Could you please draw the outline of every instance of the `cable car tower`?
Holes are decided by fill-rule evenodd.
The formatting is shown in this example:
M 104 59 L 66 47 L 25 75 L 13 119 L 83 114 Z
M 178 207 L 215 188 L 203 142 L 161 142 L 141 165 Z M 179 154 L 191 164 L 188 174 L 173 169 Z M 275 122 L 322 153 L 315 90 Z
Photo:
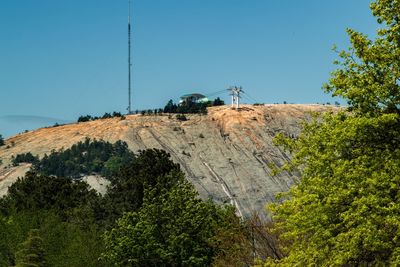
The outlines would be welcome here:
M 239 95 L 242 93 L 244 93 L 241 86 L 232 86 L 227 90 L 231 92 L 230 94 L 232 98 L 232 109 L 240 110 L 239 109 L 239 104 L 241 96 Z

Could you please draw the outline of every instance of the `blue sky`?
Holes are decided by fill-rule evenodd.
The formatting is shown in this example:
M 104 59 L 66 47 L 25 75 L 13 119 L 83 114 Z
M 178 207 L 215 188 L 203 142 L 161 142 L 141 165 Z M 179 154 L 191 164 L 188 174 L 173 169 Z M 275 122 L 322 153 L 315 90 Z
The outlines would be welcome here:
M 181 95 L 193 92 L 208 94 L 227 88 L 232 85 L 241 85 L 248 94 L 259 102 L 271 103 L 278 102 L 310 103 L 335 101 L 321 90 L 322 84 L 328 80 L 330 71 L 334 68 L 332 61 L 337 57 L 331 50 L 334 43 L 340 48 L 348 48 L 348 39 L 345 30 L 348 26 L 373 37 L 377 24 L 369 9 L 369 0 L 339 0 L 331 1 L 309 0 L 296 1 L 292 0 L 133 0 L 133 109 L 163 107 L 170 98 L 175 100 Z M 127 0 L 0 0 L 0 134 L 9 135 L 22 130 L 15 126 L 11 129 L 1 120 L 2 116 L 16 115 L 49 117 L 64 120 L 74 120 L 81 114 L 99 115 L 111 111 L 126 111 L 127 102 Z M 222 94 L 221 98 L 228 100 L 228 94 Z

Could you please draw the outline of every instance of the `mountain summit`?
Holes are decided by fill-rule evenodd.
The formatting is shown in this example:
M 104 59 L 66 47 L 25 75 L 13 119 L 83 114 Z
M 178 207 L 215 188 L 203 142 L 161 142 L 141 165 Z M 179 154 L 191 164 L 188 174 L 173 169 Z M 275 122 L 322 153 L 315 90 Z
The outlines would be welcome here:
M 11 158 L 18 154 L 30 152 L 41 157 L 53 150 L 67 149 L 74 144 L 87 138 L 113 142 L 124 140 L 134 152 L 149 148 L 160 148 L 171 154 L 173 160 L 180 164 L 188 180 L 193 183 L 202 198 L 209 198 L 220 203 L 230 203 L 236 206 L 240 215 L 249 216 L 252 211 L 262 211 L 265 203 L 275 201 L 275 196 L 278 192 L 287 191 L 298 178 L 295 174 L 283 173 L 273 176 L 268 166 L 272 164 L 280 166 L 290 159 L 290 155 L 274 145 L 272 141 L 275 135 L 281 132 L 288 136 L 296 137 L 300 131 L 300 120 L 310 119 L 310 112 L 326 112 L 337 108 L 333 106 L 289 104 L 276 104 L 272 105 L 243 105 L 240 111 L 232 110 L 229 106 L 210 107 L 207 115 L 186 115 L 187 121 L 178 120 L 175 114 L 141 115 L 129 115 L 124 118 L 112 118 L 39 129 L 14 136 L 6 140 L 6 145 L 0 148 L 0 157 L 3 163 L 0 169 L 0 192 L 4 193 L 9 184 L 29 168 L 23 166 L 6 168 L 11 162 Z

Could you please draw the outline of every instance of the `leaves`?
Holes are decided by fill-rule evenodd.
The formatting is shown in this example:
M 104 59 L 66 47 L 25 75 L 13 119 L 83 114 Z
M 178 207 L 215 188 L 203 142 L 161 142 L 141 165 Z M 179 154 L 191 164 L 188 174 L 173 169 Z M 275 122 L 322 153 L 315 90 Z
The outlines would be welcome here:
M 23 243 L 21 248 L 16 254 L 16 267 L 25 267 L 32 266 L 43 267 L 48 266 L 45 259 L 45 255 L 43 245 L 43 240 L 40 238 L 38 229 L 32 229 L 29 233 L 27 240 Z
M 399 113 L 400 97 L 398 93 L 400 89 L 399 78 L 400 80 L 400 30 L 398 21 L 399 19 L 399 0 L 379 0 L 371 4 L 371 8 L 375 16 L 381 21 L 386 23 L 385 27 L 378 30 L 378 37 L 373 41 L 363 34 L 350 29 L 347 30 L 352 47 L 346 51 L 344 50 L 337 52 L 341 60 L 336 62 L 340 68 L 333 72 L 329 81 L 324 87 L 325 91 L 333 94 L 333 96 L 340 96 L 348 100 L 351 110 L 365 115 L 370 115 L 380 113 Z
M 122 218 L 118 220 L 117 227 L 105 234 L 105 241 L 107 245 L 106 251 L 102 256 L 117 266 L 177 266 L 206 266 L 210 264 L 214 254 L 212 248 L 208 244 L 209 240 L 213 235 L 213 223 L 222 220 L 217 210 L 221 209 L 211 202 L 203 202 L 198 196 L 192 185 L 183 180 L 169 190 L 163 190 L 161 196 L 156 188 L 146 188 L 142 208 L 137 212 L 129 212 L 124 214 Z
M 341 112 L 317 117 L 305 124 L 302 132 L 297 139 L 276 138 L 276 142 L 293 152 L 293 161 L 287 166 L 300 171 L 302 179 L 279 204 L 270 205 L 269 208 L 274 214 L 277 229 L 282 232 L 281 238 L 285 241 L 287 256 L 282 261 L 268 262 L 267 265 L 330 266 L 383 266 L 399 264 L 400 230 L 400 111 L 400 89 L 399 85 L 400 69 L 400 34 L 398 21 L 400 13 L 399 0 L 378 0 L 370 5 L 374 14 L 385 26 L 378 31 L 377 40 L 371 40 L 366 36 L 351 29 L 347 29 L 352 47 L 346 51 L 339 51 L 339 69 L 333 72 L 330 81 L 325 87 L 326 91 L 349 100 L 349 112 Z

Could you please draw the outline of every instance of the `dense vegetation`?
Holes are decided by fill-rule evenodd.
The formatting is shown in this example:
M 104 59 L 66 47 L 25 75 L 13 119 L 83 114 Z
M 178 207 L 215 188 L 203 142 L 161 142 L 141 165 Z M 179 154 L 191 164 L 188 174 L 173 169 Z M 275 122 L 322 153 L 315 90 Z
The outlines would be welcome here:
M 207 107 L 224 105 L 224 101 L 218 97 L 213 101 L 211 101 L 202 103 L 198 103 L 190 101 L 185 101 L 182 103 L 178 105 L 173 102 L 173 100 L 169 100 L 169 101 L 164 108 L 164 113 L 170 113 L 191 114 L 206 114 L 207 112 Z
M 54 175 L 60 177 L 80 178 L 82 175 L 99 174 L 109 178 L 113 176 L 124 165 L 133 159 L 134 155 L 128 148 L 127 143 L 120 141 L 118 141 L 114 144 L 100 140 L 91 140 L 87 138 L 85 140 L 73 145 L 71 148 L 59 151 L 52 151 L 52 153 L 44 156 L 41 160 L 38 160 L 29 153 L 15 156 L 14 163 L 15 164 L 22 162 L 29 162 L 33 163 L 33 169 L 38 172 L 45 175 Z
M 254 230 L 249 223 L 240 220 L 232 207 L 221 207 L 209 201 L 205 202 L 199 198 L 192 185 L 187 182 L 179 166 L 170 160 L 169 154 L 160 150 L 152 149 L 140 152 L 114 174 L 108 192 L 103 196 L 99 195 L 84 182 L 78 180 L 30 172 L 11 186 L 7 195 L 0 199 L 0 266 L 176 266 L 203 266 L 207 265 L 224 266 L 228 263 L 232 266 L 251 266 L 253 259 L 252 252 L 260 250 L 254 246 Z M 75 146 L 73 150 L 82 151 L 78 147 L 91 147 L 88 140 Z M 265 238 L 272 245 L 275 241 L 272 235 Z M 66 160 L 70 160 L 78 155 L 71 152 Z M 258 235 L 260 241 L 264 235 Z
M 88 115 L 84 116 L 80 116 L 77 121 L 78 122 L 84 122 L 97 120 L 101 119 L 105 119 L 117 117 L 122 119 L 126 118 L 119 112 L 115 112 L 115 111 L 111 113 L 107 113 L 107 112 L 102 116 L 100 117 Z
M 37 229 L 36 235 L 41 236 L 43 250 L 45 251 L 46 259 L 50 266 L 81 266 L 85 263 L 89 266 L 99 266 L 95 262 L 103 247 L 101 240 L 101 229 L 95 222 L 94 212 L 99 204 L 99 196 L 85 183 L 69 179 L 43 176 L 33 173 L 28 173 L 25 178 L 19 180 L 10 187 L 7 195 L 0 200 L 0 266 L 11 266 L 22 257 L 20 244 L 29 238 L 29 232 L 33 229 Z
M 126 266 L 132 264 L 139 266 L 206 266 L 210 264 L 219 249 L 209 245 L 210 239 L 214 236 L 215 228 L 222 224 L 225 213 L 235 211 L 231 209 L 225 211 L 211 202 L 205 202 L 199 199 L 192 185 L 185 181 L 182 174 L 164 176 L 165 180 L 178 179 L 169 189 L 157 186 L 145 188 L 144 192 L 142 208 L 136 212 L 125 213 L 117 222 L 117 226 L 105 234 L 106 250 L 103 256 L 118 266 Z
M 400 8 L 400 0 L 378 0 L 371 4 L 372 11 L 381 25 L 375 40 L 371 40 L 361 33 L 348 29 L 351 45 L 350 50 L 338 52 L 340 59 L 335 62 L 339 67 L 332 75 L 331 79 L 325 87 L 326 91 L 347 100 L 350 112 L 342 112 L 329 114 L 305 124 L 301 135 L 296 139 L 287 139 L 281 136 L 276 141 L 282 145 L 294 154 L 293 161 L 287 165 L 287 169 L 296 169 L 301 172 L 301 182 L 291 190 L 283 204 L 272 205 L 277 228 L 281 233 L 288 256 L 281 260 L 267 265 L 292 266 L 400 266 L 400 260 L 400 111 L 400 28 L 399 24 Z
M 13 166 L 17 166 L 21 163 L 30 163 L 34 164 L 35 162 L 36 164 L 40 161 L 39 160 L 38 156 L 34 156 L 31 152 L 27 152 L 27 153 L 20 154 L 16 154 L 18 155 L 14 157 L 13 155 L 12 160 L 12 162 Z
M 0 133 L 0 146 L 6 145 L 5 144 L 4 139 Z
M 21 248 L 16 254 L 16 267 L 21 267 L 32 266 L 43 267 L 48 266 L 45 257 L 43 245 L 43 241 L 38 234 L 38 229 L 33 229 L 29 231 L 27 240 L 21 244 Z

